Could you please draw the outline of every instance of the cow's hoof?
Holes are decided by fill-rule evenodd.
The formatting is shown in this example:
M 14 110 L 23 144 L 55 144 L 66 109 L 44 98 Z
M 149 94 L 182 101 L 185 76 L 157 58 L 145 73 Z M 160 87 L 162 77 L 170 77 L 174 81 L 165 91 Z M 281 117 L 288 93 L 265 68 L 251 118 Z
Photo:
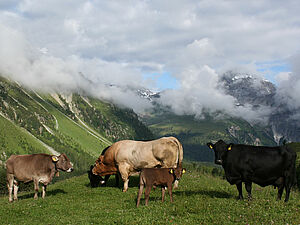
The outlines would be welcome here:
M 123 189 L 123 192 L 127 192 L 127 190 Z

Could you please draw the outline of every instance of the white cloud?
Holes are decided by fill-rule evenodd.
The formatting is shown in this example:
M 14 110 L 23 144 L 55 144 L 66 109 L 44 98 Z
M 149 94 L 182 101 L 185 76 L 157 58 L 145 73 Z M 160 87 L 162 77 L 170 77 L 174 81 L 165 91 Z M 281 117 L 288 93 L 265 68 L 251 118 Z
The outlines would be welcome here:
M 120 89 L 109 94 L 105 93 L 105 83 L 113 83 L 120 86 L 132 85 L 137 86 L 147 86 L 141 74 L 167 71 L 176 77 L 181 85 L 180 89 L 166 92 L 165 103 L 179 102 L 171 107 L 178 113 L 198 112 L 207 107 L 213 110 L 224 110 L 236 115 L 244 113 L 234 111 L 234 99 L 217 90 L 216 83 L 219 71 L 239 67 L 258 69 L 256 63 L 284 61 L 300 49 L 300 4 L 295 0 L 288 0 L 283 3 L 279 0 L 231 1 L 205 0 L 200 1 L 186 0 L 175 0 L 171 3 L 162 1 L 96 1 L 24 0 L 22 1 L 0 1 L 0 13 L 1 29 L 0 38 L 1 44 L 0 58 L 1 62 L 0 71 L 18 79 L 29 85 L 51 89 L 58 87 L 70 90 L 85 88 L 95 95 L 113 99 L 119 103 L 125 100 L 126 96 L 130 96 L 130 106 L 140 109 L 146 105 Z M 283 85 L 281 92 L 289 95 L 291 99 L 296 98 L 293 93 L 282 90 L 289 85 Z M 296 81 L 293 89 L 299 88 Z M 91 80 L 94 86 L 89 87 Z M 251 110 L 246 107 L 242 110 Z
M 299 99 L 300 93 L 300 65 L 299 67 L 300 54 L 298 54 L 290 59 L 292 67 L 292 72 L 288 73 L 281 73 L 276 77 L 278 82 L 278 96 L 277 94 L 278 101 L 280 101 L 288 105 L 291 110 L 299 110 L 300 106 L 300 97 Z

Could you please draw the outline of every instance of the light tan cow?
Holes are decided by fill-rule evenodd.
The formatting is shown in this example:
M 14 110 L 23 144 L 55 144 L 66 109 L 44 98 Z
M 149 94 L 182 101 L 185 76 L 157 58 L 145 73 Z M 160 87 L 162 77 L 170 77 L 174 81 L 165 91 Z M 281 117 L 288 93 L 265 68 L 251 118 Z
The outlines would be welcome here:
M 169 168 L 176 168 L 179 164 L 181 165 L 183 158 L 183 149 L 181 143 L 174 137 L 164 137 L 159 139 L 150 141 L 141 141 L 125 140 L 117 142 L 110 146 L 106 151 L 104 155 L 100 155 L 96 161 L 93 170 L 92 168 L 92 173 L 99 176 L 110 175 L 120 173 L 124 183 L 123 191 L 126 192 L 128 188 L 129 177 L 144 168 L 152 168 L 156 167 Z M 175 183 L 175 187 L 178 185 Z

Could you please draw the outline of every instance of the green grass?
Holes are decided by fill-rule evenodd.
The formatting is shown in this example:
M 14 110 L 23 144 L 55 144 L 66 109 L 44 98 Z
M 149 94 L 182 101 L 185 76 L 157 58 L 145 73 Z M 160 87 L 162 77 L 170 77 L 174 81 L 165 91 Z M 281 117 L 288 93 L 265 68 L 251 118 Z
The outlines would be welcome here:
M 49 104 L 44 101 L 40 101 L 41 104 L 57 119 L 58 123 L 58 131 L 62 133 L 64 135 L 70 138 L 71 138 L 79 144 L 85 152 L 89 153 L 90 155 L 98 157 L 101 152 L 107 145 L 99 139 L 94 136 L 90 133 L 78 123 L 76 123 L 72 120 L 70 119 L 56 108 L 50 104 Z
M 127 193 L 123 193 L 120 188 L 114 187 L 114 179 L 109 179 L 108 187 L 90 188 L 87 176 L 76 177 L 49 185 L 46 198 L 33 200 L 33 192 L 24 192 L 19 194 L 19 202 L 9 203 L 7 196 L 0 197 L 0 203 L 1 207 L 0 214 L 2 224 L 235 224 L 300 224 L 300 211 L 299 192 L 293 191 L 289 202 L 276 201 L 276 191 L 271 187 L 263 188 L 253 185 L 253 201 L 240 201 L 236 199 L 237 193 L 236 187 L 231 185 L 221 178 L 198 172 L 194 169 L 185 173 L 179 185 L 179 189 L 173 191 L 174 203 L 170 203 L 168 194 L 163 204 L 160 200 L 161 192 L 159 188 L 151 191 L 150 196 L 149 206 L 144 206 L 144 198 L 142 198 L 140 207 L 136 209 L 136 202 L 138 178 L 133 176 L 130 181 L 130 187 Z
M 12 154 L 28 154 L 28 152 L 35 153 L 49 153 L 49 152 L 46 147 L 43 146 L 39 141 L 29 134 L 26 130 L 19 127 L 0 115 L 0 156 L 1 154 L 3 158 L 3 154 L 4 154 L 8 156 Z M 2 159 L 2 160 L 6 160 L 7 159 Z

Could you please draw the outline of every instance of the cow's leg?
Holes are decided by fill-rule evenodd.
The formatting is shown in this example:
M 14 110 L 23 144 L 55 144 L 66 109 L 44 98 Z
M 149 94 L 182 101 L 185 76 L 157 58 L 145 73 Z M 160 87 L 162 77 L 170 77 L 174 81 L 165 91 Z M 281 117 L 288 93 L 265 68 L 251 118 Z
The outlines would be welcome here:
M 14 200 L 17 201 L 18 199 L 17 195 L 18 191 L 19 186 L 18 188 L 18 183 L 15 179 L 13 183 L 14 183 Z
M 168 190 L 170 197 L 170 201 L 173 202 L 172 191 L 172 184 L 168 184 Z
M 9 202 L 12 202 L 13 201 L 12 196 L 13 187 L 14 177 L 12 174 L 7 174 L 7 184 L 9 196 Z
M 252 188 L 252 182 L 245 182 L 245 186 L 246 190 L 248 193 L 248 200 L 252 200 L 252 196 L 251 192 Z
M 291 188 L 292 187 L 292 183 L 291 179 L 287 178 L 285 180 L 285 192 L 286 190 L 285 202 L 288 202 Z
M 44 199 L 45 198 L 47 185 L 43 184 L 42 189 L 42 198 Z
M 119 171 L 121 175 L 122 179 L 124 183 L 123 190 L 123 192 L 126 192 L 128 190 L 129 176 L 130 166 L 128 164 L 124 163 L 122 164 L 120 164 L 118 168 L 119 168 Z
M 285 185 L 279 185 L 278 187 L 278 191 L 277 200 L 281 200 L 282 194 L 283 194 L 284 186 Z
M 163 187 L 161 188 L 162 194 L 162 202 L 164 202 L 165 192 L 165 187 Z
M 140 184 L 140 185 L 137 198 L 137 208 L 139 206 L 142 193 L 143 192 L 144 184 Z
M 175 179 L 173 188 L 176 189 L 178 188 L 179 181 L 177 179 L 176 181 Z
M 34 195 L 34 199 L 38 199 L 39 184 L 39 181 L 36 179 L 34 179 L 34 188 L 35 194 Z
M 238 190 L 239 194 L 238 199 L 243 200 L 242 189 L 242 182 L 240 182 L 236 184 L 236 186 Z
M 146 185 L 145 192 L 145 205 L 147 206 L 148 205 L 149 197 L 152 186 L 153 185 Z

